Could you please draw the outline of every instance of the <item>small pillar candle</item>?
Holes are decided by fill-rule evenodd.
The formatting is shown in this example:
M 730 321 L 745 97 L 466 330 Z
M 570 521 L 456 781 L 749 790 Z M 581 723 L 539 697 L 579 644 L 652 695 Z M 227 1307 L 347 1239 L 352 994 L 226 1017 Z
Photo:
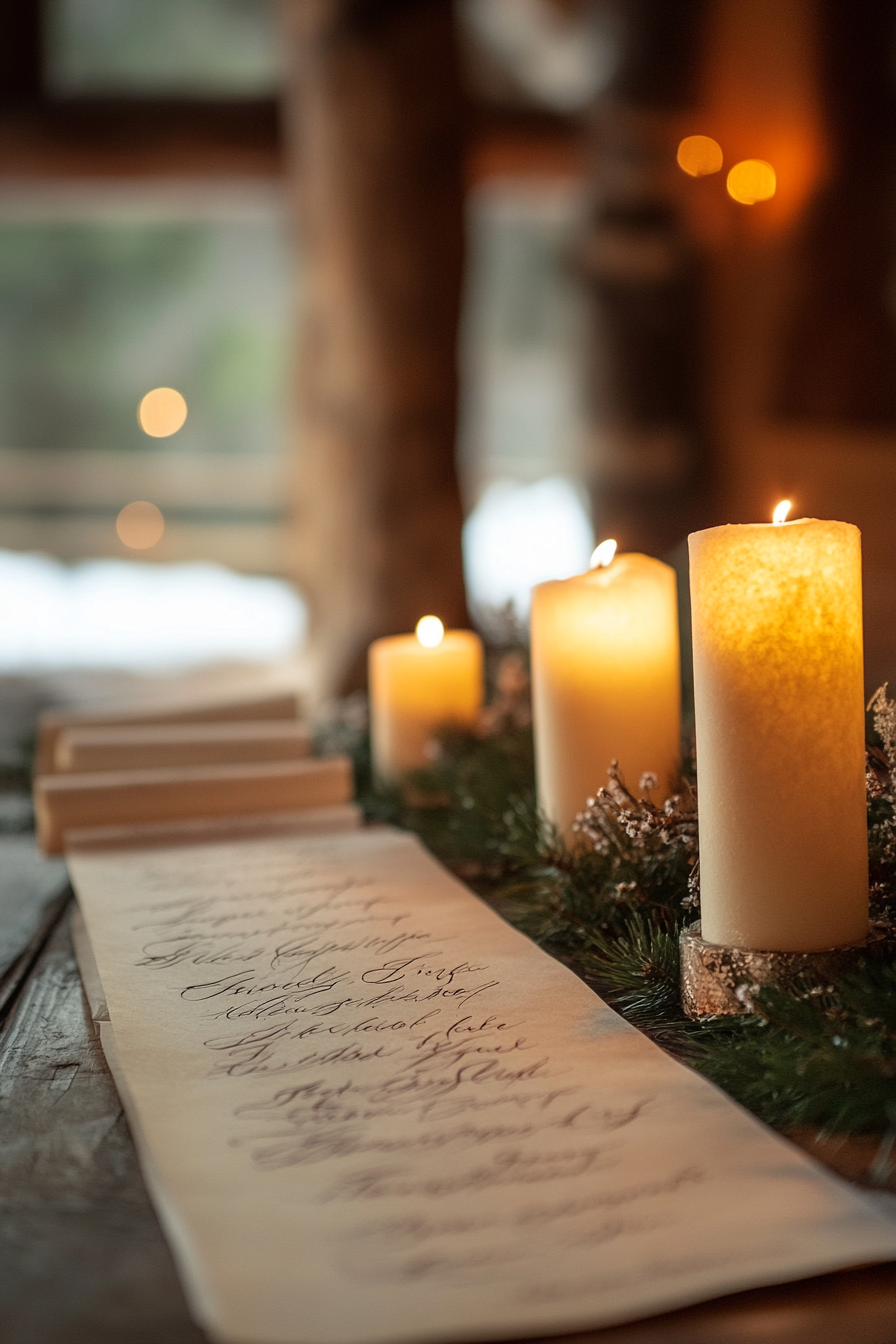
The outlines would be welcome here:
M 568 580 L 545 582 L 533 588 L 531 619 L 533 707 L 539 804 L 562 833 L 606 781 L 609 767 L 617 759 L 626 784 L 637 794 L 642 776 L 653 772 L 663 792 L 678 772 L 680 751 L 680 669 L 675 570 L 659 561 L 637 553 L 614 555 L 615 542 L 598 546 L 593 569 Z
M 369 650 L 369 677 L 372 755 L 375 773 L 384 780 L 395 781 L 408 772 L 430 764 L 429 746 L 437 731 L 448 726 L 471 729 L 476 726 L 484 698 L 484 665 L 482 641 L 472 630 L 445 630 L 436 617 L 423 617 L 418 624 L 416 634 L 381 638 L 372 643 Z
M 865 774 L 860 532 L 844 522 L 804 519 L 787 523 L 720 526 L 690 536 L 690 550 L 699 812 L 702 937 L 710 943 L 769 951 L 817 951 L 859 942 L 867 935 L 869 915 Z

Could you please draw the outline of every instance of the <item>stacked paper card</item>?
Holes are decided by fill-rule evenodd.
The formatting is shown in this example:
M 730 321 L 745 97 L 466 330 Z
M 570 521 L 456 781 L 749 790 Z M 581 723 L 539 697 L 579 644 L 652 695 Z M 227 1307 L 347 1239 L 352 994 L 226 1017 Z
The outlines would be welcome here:
M 351 765 L 346 757 L 313 758 L 310 729 L 300 718 L 296 696 L 282 694 L 251 700 L 193 704 L 160 710 L 116 711 L 104 714 L 47 714 L 41 719 L 34 792 L 39 844 L 46 853 L 56 854 L 73 845 L 165 839 L 181 834 L 197 839 L 202 831 L 218 834 L 334 828 L 357 824 Z

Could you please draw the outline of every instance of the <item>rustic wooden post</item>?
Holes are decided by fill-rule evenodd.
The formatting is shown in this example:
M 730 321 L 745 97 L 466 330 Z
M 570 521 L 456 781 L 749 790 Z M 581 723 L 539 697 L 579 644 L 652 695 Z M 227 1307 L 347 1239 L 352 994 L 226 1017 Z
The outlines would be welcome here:
M 456 350 L 463 250 L 462 99 L 451 0 L 292 0 L 287 9 L 292 66 L 287 110 L 300 241 L 302 306 L 294 528 L 294 573 L 311 606 L 313 690 L 318 697 L 363 684 L 367 643 L 374 636 L 411 630 L 421 615 L 432 612 L 449 625 L 466 624 L 460 541 L 462 514 L 455 467 L 457 379 Z
M 800 268 L 793 316 L 785 344 L 776 411 L 786 416 L 845 424 L 893 427 L 896 422 L 896 330 L 893 281 L 894 165 L 896 144 L 891 53 L 896 25 L 891 0 L 866 0 L 862 6 L 845 7 L 837 0 L 819 0 L 825 115 L 832 139 L 832 162 L 817 198 L 811 203 L 799 245 Z
M 703 380 L 701 265 L 673 190 L 675 154 L 682 112 L 693 101 L 699 35 L 705 7 L 703 0 L 609 0 L 595 9 L 611 25 L 618 53 L 615 74 L 592 108 L 591 215 L 583 259 L 592 298 L 591 467 L 598 532 L 616 537 L 621 547 L 662 555 L 703 521 L 710 481 L 709 445 L 702 404 Z

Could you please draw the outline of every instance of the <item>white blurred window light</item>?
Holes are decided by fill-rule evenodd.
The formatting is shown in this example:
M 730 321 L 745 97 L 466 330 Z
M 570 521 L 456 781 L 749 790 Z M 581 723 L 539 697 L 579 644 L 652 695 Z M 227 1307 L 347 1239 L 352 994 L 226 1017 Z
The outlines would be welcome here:
M 154 565 L 125 561 L 94 561 L 68 566 L 46 556 L 0 551 L 0 674 L 78 668 L 157 672 L 231 661 L 260 662 L 289 657 L 298 648 L 306 627 L 306 608 L 300 596 L 280 579 L 240 575 L 212 563 Z
M 465 523 L 463 541 L 467 590 L 472 611 L 488 633 L 498 614 L 510 604 L 519 622 L 528 619 L 531 589 L 537 583 L 586 571 L 594 545 L 594 535 L 584 492 L 578 483 L 566 477 L 552 476 L 529 485 L 507 480 L 496 481 L 486 489 Z
M 531 482 L 557 475 L 576 478 L 582 471 L 582 446 L 587 440 L 586 371 L 582 353 L 587 343 L 587 315 L 582 292 L 569 261 L 582 226 L 586 201 L 578 181 L 492 181 L 474 190 L 469 201 L 469 260 L 462 342 L 462 401 L 459 463 L 466 490 L 476 499 L 487 484 L 503 479 Z
M 462 20 L 481 45 L 525 92 L 537 102 L 561 112 L 570 112 L 582 108 L 607 85 L 615 70 L 617 56 L 609 24 L 600 22 L 600 15 L 587 10 L 580 12 L 547 0 L 461 0 L 460 13 Z

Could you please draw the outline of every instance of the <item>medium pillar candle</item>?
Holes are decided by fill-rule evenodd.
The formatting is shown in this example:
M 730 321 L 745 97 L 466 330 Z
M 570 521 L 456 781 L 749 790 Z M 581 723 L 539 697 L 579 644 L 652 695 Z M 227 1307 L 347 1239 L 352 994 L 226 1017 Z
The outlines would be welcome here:
M 720 526 L 691 535 L 690 550 L 698 784 L 702 937 L 711 943 L 772 951 L 813 951 L 860 942 L 867 934 L 869 914 L 865 775 L 860 532 L 843 522 L 804 519 L 787 523 Z
M 369 676 L 372 756 L 375 773 L 383 779 L 395 781 L 408 772 L 431 764 L 429 746 L 438 730 L 448 727 L 475 729 L 482 706 L 484 689 L 484 665 L 482 641 L 472 630 L 444 630 L 436 617 L 425 617 L 418 623 L 417 634 L 382 638 L 373 642 L 369 650 Z
M 580 576 L 536 585 L 532 594 L 531 635 L 533 706 L 539 805 L 559 830 L 566 833 L 575 817 L 606 782 L 610 762 L 617 759 L 626 784 L 637 794 L 643 774 L 655 773 L 663 793 L 678 773 L 680 750 L 680 677 L 676 579 L 674 570 L 656 559 L 635 553 L 620 555 Z

